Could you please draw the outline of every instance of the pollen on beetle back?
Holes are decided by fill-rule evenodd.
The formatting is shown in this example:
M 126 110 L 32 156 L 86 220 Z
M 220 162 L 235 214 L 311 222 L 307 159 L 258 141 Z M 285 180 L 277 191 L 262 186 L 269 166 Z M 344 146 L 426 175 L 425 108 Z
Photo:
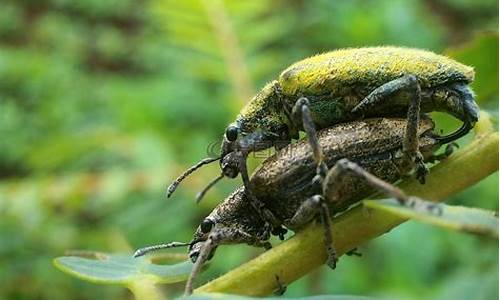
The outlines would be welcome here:
M 305 59 L 294 64 L 281 73 L 279 81 L 285 95 L 293 95 L 300 93 L 311 95 L 321 95 L 326 88 L 334 94 L 341 93 L 342 87 L 356 84 L 364 84 L 375 87 L 407 74 L 415 74 L 423 87 L 430 87 L 452 82 L 471 82 L 474 78 L 474 69 L 443 56 L 427 51 L 418 49 L 394 47 L 374 47 L 372 48 L 355 48 L 338 50 L 318 55 Z

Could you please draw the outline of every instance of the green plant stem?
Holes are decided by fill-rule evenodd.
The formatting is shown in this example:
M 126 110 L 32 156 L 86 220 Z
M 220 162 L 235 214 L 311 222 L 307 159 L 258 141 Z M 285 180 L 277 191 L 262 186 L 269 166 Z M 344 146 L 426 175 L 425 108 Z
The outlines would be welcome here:
M 194 293 L 225 293 L 256 296 L 262 296 L 269 295 L 276 287 L 276 275 L 278 275 L 281 283 L 288 284 L 298 279 L 324 263 L 326 259 L 323 241 L 323 232 L 320 224 L 312 224 L 293 237 L 252 260 L 195 290 Z M 458 151 L 448 159 L 432 168 L 425 185 L 421 185 L 412 178 L 403 181 L 400 187 L 410 195 L 416 195 L 429 200 L 440 201 L 471 186 L 494 172 L 498 169 L 498 133 L 482 131 L 469 145 Z M 385 233 L 407 220 L 381 211 L 375 211 L 362 206 L 358 206 L 333 220 L 332 228 L 337 252 L 341 255 L 361 244 Z
M 163 300 L 167 299 L 162 293 L 159 287 L 155 285 L 154 281 L 145 279 L 146 280 L 140 280 L 132 282 L 127 286 L 134 296 L 134 299 L 139 300 Z

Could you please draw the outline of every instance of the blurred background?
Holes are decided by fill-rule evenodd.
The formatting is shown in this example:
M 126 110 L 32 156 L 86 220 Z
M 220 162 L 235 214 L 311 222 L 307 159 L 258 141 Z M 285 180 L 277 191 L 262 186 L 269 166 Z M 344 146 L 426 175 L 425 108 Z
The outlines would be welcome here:
M 131 253 L 134 248 L 166 241 L 188 241 L 202 218 L 240 184 L 239 180 L 224 180 L 209 192 L 200 206 L 194 203 L 195 193 L 220 172 L 217 163 L 205 167 L 185 181 L 169 201 L 165 199 L 165 187 L 187 167 L 205 157 L 211 145 L 218 144 L 226 126 L 255 92 L 293 62 L 314 54 L 338 48 L 389 44 L 422 48 L 449 55 L 476 68 L 477 79 L 474 85 L 481 107 L 498 119 L 498 2 L 494 0 L 273 1 L 269 0 L 247 1 L 90 0 L 86 1 L 54 0 L 2 0 L 0 7 L 0 299 L 128 299 L 132 295 L 122 287 L 96 285 L 78 280 L 55 269 L 51 260 L 72 249 Z M 288 287 L 287 296 L 323 294 L 391 295 L 403 299 L 498 299 L 498 247 L 496 241 L 409 222 L 386 235 L 362 246 L 363 258 L 344 257 L 333 273 L 324 266 Z M 242 245 L 221 247 L 199 283 L 215 277 L 258 255 L 262 251 Z M 498 175 L 494 174 L 468 190 L 453 197 L 449 202 L 498 210 Z M 164 287 L 166 295 L 178 295 L 184 287 L 182 283 Z M 438 115 L 440 127 L 457 126 L 449 119 Z

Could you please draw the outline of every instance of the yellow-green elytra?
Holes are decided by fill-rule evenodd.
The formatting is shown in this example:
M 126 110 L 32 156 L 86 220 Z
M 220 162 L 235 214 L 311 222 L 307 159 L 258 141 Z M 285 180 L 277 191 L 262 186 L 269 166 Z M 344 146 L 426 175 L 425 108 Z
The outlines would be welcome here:
M 236 121 L 236 125 L 242 134 L 258 130 L 265 131 L 283 130 L 284 123 L 291 134 L 300 129 L 286 114 L 286 109 L 291 109 L 299 97 L 305 96 L 310 100 L 314 121 L 320 129 L 337 123 L 354 119 L 359 117 L 350 113 L 352 109 L 374 90 L 382 85 L 405 75 L 415 75 L 422 90 L 422 111 L 442 111 L 447 112 L 462 120 L 468 117 L 476 118 L 477 112 L 472 92 L 467 85 L 475 79 L 473 68 L 432 52 L 419 49 L 396 47 L 372 47 L 370 48 L 357 48 L 337 50 L 314 56 L 295 63 L 283 71 L 277 80 L 269 83 L 243 108 Z M 403 116 L 406 112 L 407 102 L 400 94 L 390 99 L 385 100 L 383 104 L 364 113 L 363 116 Z M 464 111 L 464 105 L 468 107 L 469 112 Z
M 444 56 L 427 51 L 418 49 L 393 47 L 375 47 L 373 48 L 345 49 L 317 55 L 295 63 L 281 73 L 278 81 L 282 88 L 283 94 L 290 95 L 301 93 L 313 95 L 322 95 L 327 89 L 331 94 L 341 95 L 347 93 L 351 85 L 364 85 L 375 88 L 389 81 L 407 74 L 413 74 L 417 76 L 421 88 L 429 88 L 452 82 L 461 82 L 470 83 L 474 78 L 473 68 L 462 64 Z

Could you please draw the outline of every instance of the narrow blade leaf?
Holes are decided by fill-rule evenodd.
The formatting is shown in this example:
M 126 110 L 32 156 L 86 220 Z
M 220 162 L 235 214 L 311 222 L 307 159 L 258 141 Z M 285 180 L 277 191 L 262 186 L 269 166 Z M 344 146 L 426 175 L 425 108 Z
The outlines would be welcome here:
M 496 212 L 475 208 L 460 206 L 452 206 L 441 203 L 433 203 L 437 209 L 441 211 L 441 214 L 436 214 L 436 209 L 431 210 L 416 210 L 400 204 L 395 199 L 384 199 L 382 200 L 367 200 L 363 201 L 363 205 L 372 209 L 386 211 L 401 217 L 413 219 L 422 222 L 454 230 L 478 234 L 485 235 L 495 238 L 499 238 L 499 227 L 498 216 Z

